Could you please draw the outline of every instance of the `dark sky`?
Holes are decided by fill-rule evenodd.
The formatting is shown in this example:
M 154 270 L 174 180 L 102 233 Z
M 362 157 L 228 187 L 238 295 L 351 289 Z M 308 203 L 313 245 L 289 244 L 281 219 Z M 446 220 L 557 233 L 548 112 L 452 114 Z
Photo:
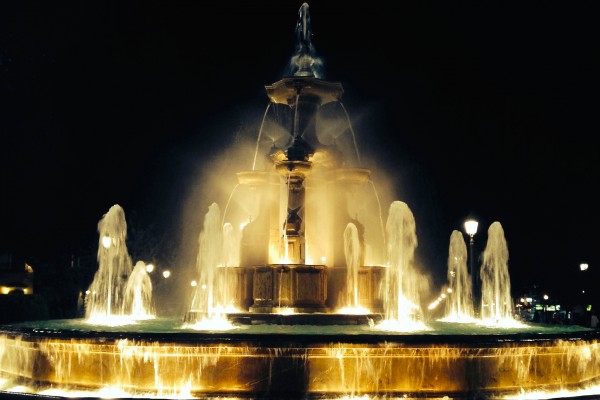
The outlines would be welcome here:
M 510 252 L 509 270 L 515 291 L 536 283 L 556 292 L 579 283 L 579 263 L 588 262 L 592 272 L 600 267 L 597 205 L 600 170 L 598 135 L 598 14 L 589 2 L 504 1 L 442 2 L 369 1 L 356 5 L 346 1 L 328 0 L 309 3 L 314 44 L 325 65 L 326 78 L 344 85 L 343 102 L 352 120 L 361 152 L 369 154 L 394 177 L 399 199 L 409 204 L 415 216 L 419 241 L 418 254 L 443 279 L 450 235 L 469 215 L 481 221 L 476 240 L 477 252 L 483 251 L 488 225 L 498 220 L 504 229 Z M 294 48 L 294 29 L 301 1 L 147 1 L 3 2 L 0 6 L 0 251 L 44 258 L 52 255 L 76 253 L 97 240 L 96 224 L 113 204 L 120 204 L 136 224 L 168 233 L 175 241 L 187 187 L 199 164 L 236 140 L 236 135 L 259 122 L 268 100 L 263 87 L 280 79 Z

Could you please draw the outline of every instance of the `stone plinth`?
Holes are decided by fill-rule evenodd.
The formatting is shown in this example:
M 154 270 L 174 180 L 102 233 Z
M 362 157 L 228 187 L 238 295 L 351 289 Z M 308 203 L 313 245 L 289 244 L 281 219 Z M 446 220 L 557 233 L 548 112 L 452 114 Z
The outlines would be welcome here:
M 327 290 L 327 268 L 322 265 L 282 264 L 274 264 L 270 265 L 254 267 L 253 294 L 254 304 L 250 307 L 250 311 L 263 313 L 288 311 L 299 312 L 322 312 L 326 310 Z

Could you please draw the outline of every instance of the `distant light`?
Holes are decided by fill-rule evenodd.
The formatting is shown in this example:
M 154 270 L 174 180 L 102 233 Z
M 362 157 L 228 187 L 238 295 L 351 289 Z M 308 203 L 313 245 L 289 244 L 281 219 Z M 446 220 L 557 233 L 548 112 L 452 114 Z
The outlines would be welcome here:
M 441 296 L 442 299 L 445 299 L 447 297 L 445 293 L 442 293 Z
M 154 265 L 152 264 L 147 264 L 146 267 L 145 266 L 147 272 L 149 273 L 153 272 L 154 268 Z
M 525 300 L 529 303 L 530 303 L 534 300 L 530 297 L 526 297 Z
M 546 294 L 544 294 L 543 297 L 544 300 L 548 300 L 549 298 L 550 297 Z
M 453 292 L 452 288 L 447 288 L 447 293 L 452 293 Z
M 197 285 L 197 281 L 193 280 L 191 282 L 191 286 L 194 287 L 198 286 Z
M 169 270 L 164 270 L 162 274 L 164 278 L 169 278 L 171 275 L 171 271 Z
M 580 266 L 580 270 L 582 271 L 586 271 L 588 268 L 589 267 L 587 263 L 581 263 Z
M 582 294 L 585 294 L 585 290 L 582 290 Z
M 477 221 L 473 220 L 467 220 L 464 225 L 466 231 L 471 237 L 473 236 L 477 233 L 478 223 Z
M 524 297 L 523 299 L 522 297 L 520 300 L 521 303 L 524 303 L 525 301 Z
M 322 256 L 321 259 L 322 264 L 325 264 L 326 262 L 326 257 L 324 256 Z
M 89 295 L 91 293 L 90 290 L 86 290 L 85 293 L 87 295 Z
M 102 244 L 104 248 L 108 249 L 111 245 L 112 241 L 110 237 L 108 236 L 103 236 L 102 240 Z

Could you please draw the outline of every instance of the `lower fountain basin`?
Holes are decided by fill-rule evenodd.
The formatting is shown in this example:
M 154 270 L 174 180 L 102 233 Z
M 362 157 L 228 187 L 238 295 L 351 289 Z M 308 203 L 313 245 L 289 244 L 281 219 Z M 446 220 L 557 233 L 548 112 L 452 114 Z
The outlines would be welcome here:
M 534 391 L 573 390 L 600 382 L 600 349 L 598 332 L 575 326 L 561 328 L 538 326 L 522 329 L 504 330 L 461 324 L 435 323 L 430 330 L 410 333 L 383 332 L 369 326 L 261 325 L 241 326 L 229 331 L 196 331 L 173 321 L 151 321 L 123 327 L 102 327 L 86 325 L 81 319 L 6 326 L 0 330 L 0 390 L 8 390 L 9 382 L 17 382 L 23 393 L 40 394 L 56 393 L 51 390 L 97 391 L 107 388 L 117 388 L 132 396 L 165 397 L 174 396 L 208 398 L 219 396 L 263 398 L 272 397 L 333 398 L 341 396 L 431 397 L 466 398 L 503 398 Z

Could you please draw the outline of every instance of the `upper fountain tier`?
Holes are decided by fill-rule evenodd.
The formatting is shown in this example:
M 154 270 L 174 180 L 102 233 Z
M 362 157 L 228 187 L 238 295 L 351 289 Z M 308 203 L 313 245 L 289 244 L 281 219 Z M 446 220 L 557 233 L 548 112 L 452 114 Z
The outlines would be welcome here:
M 338 82 L 331 82 L 308 76 L 300 77 L 287 77 L 271 85 L 265 86 L 270 102 L 287 105 L 294 110 L 294 120 L 292 131 L 293 143 L 287 150 L 287 161 L 307 161 L 314 153 L 317 147 L 324 149 L 326 146 L 321 143 L 316 135 L 315 116 L 319 107 L 330 102 L 339 101 L 343 93 L 342 85 Z
M 314 99 L 321 105 L 336 101 L 340 101 L 343 93 L 343 89 L 341 83 L 337 82 L 331 82 L 313 77 L 303 76 L 304 77 L 295 76 L 293 77 L 286 77 L 270 85 L 265 86 L 268 96 L 272 102 L 287 105 L 291 107 L 295 107 L 299 98 L 310 98 Z
M 283 79 L 270 85 L 265 86 L 268 96 L 272 103 L 287 105 L 294 111 L 294 121 L 291 134 L 293 138 L 291 146 L 286 149 L 286 161 L 297 162 L 307 162 L 318 148 L 324 150 L 326 146 L 321 143 L 316 135 L 314 118 L 319 107 L 327 103 L 340 101 L 343 91 L 342 85 L 337 82 L 331 82 L 321 79 L 321 73 L 322 61 L 317 55 L 311 40 L 310 16 L 308 4 L 304 2 L 299 11 L 299 15 L 296 25 L 296 42 L 295 51 L 289 62 L 288 74 Z M 281 158 L 278 154 L 274 159 Z

